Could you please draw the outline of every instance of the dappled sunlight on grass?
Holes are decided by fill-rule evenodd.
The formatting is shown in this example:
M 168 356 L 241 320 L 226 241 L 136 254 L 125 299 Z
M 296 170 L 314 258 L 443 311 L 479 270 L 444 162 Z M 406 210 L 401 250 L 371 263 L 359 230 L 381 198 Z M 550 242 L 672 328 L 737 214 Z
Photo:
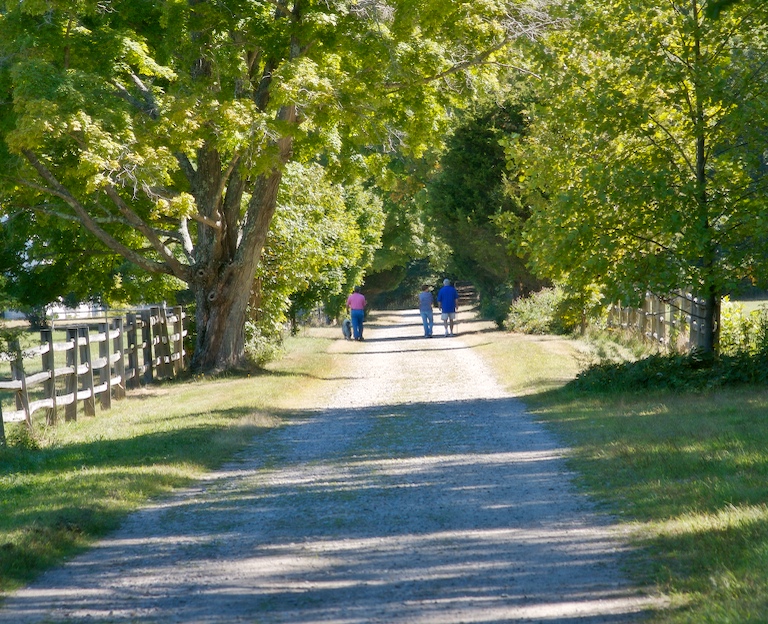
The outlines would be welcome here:
M 215 468 L 258 435 L 280 425 L 293 414 L 280 407 L 310 392 L 321 361 L 319 356 L 327 343 L 321 340 L 292 339 L 290 346 L 301 354 L 270 365 L 271 370 L 252 377 L 245 375 L 209 379 L 203 378 L 152 386 L 128 394 L 125 400 L 114 402 L 111 411 L 97 410 L 96 417 L 79 416 L 77 420 L 48 427 L 38 418 L 35 434 L 37 448 L 0 447 L 0 591 L 6 591 L 30 580 L 39 571 L 75 552 L 112 529 L 130 511 L 173 490 L 186 486 L 206 471 Z
M 761 524 L 768 524 L 768 505 L 744 505 L 740 506 L 728 505 L 714 513 L 699 513 L 689 512 L 679 516 L 650 524 L 648 528 L 656 532 L 658 536 L 703 535 L 712 532 L 718 532 L 732 530 L 748 530 Z
M 538 379 L 556 379 L 558 373 L 546 373 L 547 366 L 574 371 L 573 359 L 562 353 L 552 361 L 533 361 L 534 353 L 506 339 L 498 348 L 485 350 L 510 388 L 519 388 L 530 411 L 570 447 L 569 464 L 578 474 L 577 480 L 604 508 L 625 523 L 641 550 L 633 559 L 632 571 L 638 582 L 655 582 L 664 594 L 672 597 L 672 607 L 652 617 L 653 623 L 764 623 L 768 610 L 768 389 L 758 386 L 689 393 L 684 391 L 648 390 L 640 392 L 581 392 L 557 382 L 533 392 L 527 367 L 534 368 Z

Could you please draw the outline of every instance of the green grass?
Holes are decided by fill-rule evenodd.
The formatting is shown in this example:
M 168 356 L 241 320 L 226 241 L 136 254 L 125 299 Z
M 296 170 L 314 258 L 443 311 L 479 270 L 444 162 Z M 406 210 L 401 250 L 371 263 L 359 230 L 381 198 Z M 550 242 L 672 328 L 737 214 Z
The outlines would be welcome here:
M 188 485 L 204 472 L 221 464 L 261 432 L 280 425 L 307 396 L 333 365 L 325 352 L 328 340 L 298 338 L 288 341 L 286 356 L 261 375 L 213 379 L 200 378 L 178 383 L 158 385 L 130 393 L 126 400 L 114 402 L 112 411 L 98 411 L 95 417 L 78 416 L 77 421 L 46 429 L 38 420 L 32 439 L 27 436 L 22 425 L 6 425 L 12 445 L 0 450 L 0 592 L 6 592 L 32 580 L 38 573 L 87 546 L 96 538 L 114 528 L 127 513 L 174 489 Z
M 550 345 L 507 335 L 483 351 L 502 373 L 507 387 L 522 394 L 531 412 L 572 448 L 571 465 L 578 472 L 580 485 L 629 529 L 638 548 L 628 571 L 638 583 L 654 585 L 672 600 L 670 608 L 652 615 L 651 621 L 659 623 L 765 623 L 768 618 L 768 388 L 751 386 L 695 393 L 649 390 L 642 393 L 590 393 L 556 385 L 537 393 L 539 383 L 530 375 L 531 362 L 535 362 L 544 378 L 554 379 L 561 371 L 574 370 L 578 352 L 554 354 Z
M 654 390 L 637 393 L 599 393 L 578 391 L 565 385 L 591 356 L 578 343 L 547 337 L 524 337 L 500 333 L 479 333 L 476 338 L 476 350 L 492 363 L 501 381 L 511 391 L 523 397 L 532 413 L 572 448 L 570 463 L 578 472 L 578 483 L 628 529 L 638 547 L 627 571 L 640 584 L 653 584 L 671 599 L 671 607 L 651 616 L 656 624 L 766 622 L 768 602 L 768 389 L 754 386 L 692 393 Z M 18 446 L 0 451 L 0 590 L 7 591 L 29 581 L 40 571 L 79 550 L 115 526 L 124 515 L 153 498 L 190 483 L 196 476 L 218 465 L 264 430 L 277 426 L 296 408 L 306 406 L 323 391 L 321 381 L 332 377 L 333 359 L 326 351 L 328 340 L 303 337 L 290 341 L 287 353 L 268 373 L 251 378 L 202 379 L 150 387 L 114 404 L 113 410 L 47 430 L 39 428 L 27 449 L 18 435 Z

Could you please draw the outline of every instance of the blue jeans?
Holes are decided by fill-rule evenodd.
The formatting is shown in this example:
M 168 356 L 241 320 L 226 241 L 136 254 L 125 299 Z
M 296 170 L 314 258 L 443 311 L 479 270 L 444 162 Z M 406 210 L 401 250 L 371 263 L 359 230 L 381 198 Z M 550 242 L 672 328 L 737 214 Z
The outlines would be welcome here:
M 353 334 L 353 338 L 357 340 L 362 338 L 363 332 L 364 310 L 351 310 L 350 315 L 352 324 Z
M 432 309 L 427 311 L 420 311 L 424 329 L 424 333 L 425 337 L 431 336 L 433 332 L 433 313 Z

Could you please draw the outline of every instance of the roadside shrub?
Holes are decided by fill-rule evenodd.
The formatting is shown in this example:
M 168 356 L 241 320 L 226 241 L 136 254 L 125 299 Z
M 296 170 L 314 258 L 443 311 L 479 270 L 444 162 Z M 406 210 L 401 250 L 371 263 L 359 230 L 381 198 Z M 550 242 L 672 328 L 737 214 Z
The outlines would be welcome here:
M 248 361 L 254 366 L 258 368 L 262 368 L 269 362 L 277 358 L 283 350 L 283 333 L 282 328 L 275 328 L 271 334 L 266 333 L 262 327 L 250 322 L 246 322 L 245 329 L 245 350 Z
M 480 315 L 484 318 L 493 321 L 500 330 L 505 327 L 512 303 L 512 294 L 510 288 L 504 284 L 496 287 L 489 295 L 481 296 L 480 300 L 479 309 Z
M 720 353 L 727 355 L 734 355 L 738 353 L 746 353 L 755 354 L 768 351 L 768 310 L 762 309 L 746 313 L 743 305 L 725 300 L 721 306 L 720 333 Z
M 26 424 L 20 424 L 8 425 L 6 429 L 6 446 L 26 450 L 40 450 L 40 444 Z
M 507 316 L 505 324 L 508 330 L 530 334 L 567 334 L 578 327 L 581 317 L 580 308 L 578 314 L 574 311 L 575 299 L 567 296 L 560 287 L 545 288 L 527 297 L 518 299 L 513 302 Z

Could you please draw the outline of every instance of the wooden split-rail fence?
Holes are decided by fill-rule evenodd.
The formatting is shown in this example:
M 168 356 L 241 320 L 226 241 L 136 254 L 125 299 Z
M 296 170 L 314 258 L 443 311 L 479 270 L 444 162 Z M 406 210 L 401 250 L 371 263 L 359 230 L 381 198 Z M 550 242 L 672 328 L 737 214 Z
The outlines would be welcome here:
M 632 331 L 664 346 L 679 349 L 692 349 L 703 345 L 706 330 L 705 321 L 705 307 L 704 300 L 689 294 L 682 294 L 672 297 L 662 298 L 647 292 L 641 307 L 624 307 L 618 304 L 611 306 L 608 317 L 608 325 Z
M 45 408 L 47 425 L 55 425 L 63 408 L 65 421 L 76 420 L 79 403 L 85 415 L 94 415 L 97 396 L 102 409 L 110 409 L 112 399 L 124 398 L 126 391 L 157 380 L 175 378 L 185 369 L 185 313 L 181 307 L 169 308 L 154 306 L 148 308 L 121 312 L 119 317 L 109 310 L 100 318 L 55 320 L 51 329 L 41 330 L 41 345 L 23 350 L 16 344 L 9 354 L 0 354 L 0 358 L 10 362 L 11 378 L 0 376 L 0 389 L 13 393 L 14 410 L 3 410 L 0 391 L 0 437 L 4 433 L 2 423 L 25 422 L 31 427 L 33 413 Z M 61 342 L 54 342 L 54 331 L 58 334 L 64 331 L 65 339 Z

